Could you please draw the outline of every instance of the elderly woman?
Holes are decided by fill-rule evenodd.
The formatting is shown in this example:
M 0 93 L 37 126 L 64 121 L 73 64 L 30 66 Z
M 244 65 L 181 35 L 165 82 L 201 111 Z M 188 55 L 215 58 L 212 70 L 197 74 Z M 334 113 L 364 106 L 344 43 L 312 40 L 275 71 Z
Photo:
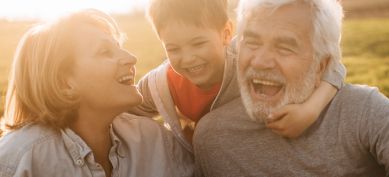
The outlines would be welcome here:
M 150 119 L 121 113 L 142 102 L 142 97 L 134 84 L 136 58 L 122 48 L 122 36 L 114 20 L 106 14 L 96 10 L 84 10 L 61 18 L 54 22 L 41 25 L 32 28 L 25 34 L 19 45 L 15 56 L 7 92 L 5 110 L 2 131 L 4 135 L 0 140 L 0 177 L 18 176 L 53 177 L 59 176 L 68 177 L 97 177 L 110 176 L 114 177 L 145 176 L 192 176 L 192 157 L 172 136 L 172 135 Z

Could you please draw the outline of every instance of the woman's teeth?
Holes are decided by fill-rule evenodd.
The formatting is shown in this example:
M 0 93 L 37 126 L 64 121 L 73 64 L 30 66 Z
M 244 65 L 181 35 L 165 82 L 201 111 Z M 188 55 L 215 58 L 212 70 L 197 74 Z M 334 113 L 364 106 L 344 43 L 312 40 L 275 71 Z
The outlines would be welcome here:
M 120 77 L 118 81 L 119 81 L 119 83 L 123 84 L 127 84 L 128 86 L 128 84 L 132 85 L 134 82 L 133 83 L 134 79 L 134 76 L 132 75 L 128 75 Z

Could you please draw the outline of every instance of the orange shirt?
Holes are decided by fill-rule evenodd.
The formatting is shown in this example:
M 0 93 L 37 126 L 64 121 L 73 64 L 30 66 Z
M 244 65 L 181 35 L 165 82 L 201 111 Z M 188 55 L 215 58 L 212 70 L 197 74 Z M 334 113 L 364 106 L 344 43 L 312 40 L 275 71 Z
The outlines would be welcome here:
M 220 89 L 221 84 L 217 84 L 210 89 L 206 90 L 201 89 L 187 79 L 183 77 L 174 71 L 171 66 L 170 66 L 167 72 L 168 82 L 169 88 L 174 102 L 176 106 L 182 114 L 193 121 L 197 123 L 200 119 L 203 116 L 210 111 L 210 108 Z

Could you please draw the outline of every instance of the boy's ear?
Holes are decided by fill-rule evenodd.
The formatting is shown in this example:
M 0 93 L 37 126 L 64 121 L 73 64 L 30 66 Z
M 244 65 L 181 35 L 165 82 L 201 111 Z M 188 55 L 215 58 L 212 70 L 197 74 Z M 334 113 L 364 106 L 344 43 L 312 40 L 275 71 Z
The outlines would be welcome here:
M 233 25 L 231 21 L 229 20 L 228 20 L 225 25 L 222 32 L 223 38 L 223 44 L 225 45 L 229 45 L 231 41 L 233 33 Z

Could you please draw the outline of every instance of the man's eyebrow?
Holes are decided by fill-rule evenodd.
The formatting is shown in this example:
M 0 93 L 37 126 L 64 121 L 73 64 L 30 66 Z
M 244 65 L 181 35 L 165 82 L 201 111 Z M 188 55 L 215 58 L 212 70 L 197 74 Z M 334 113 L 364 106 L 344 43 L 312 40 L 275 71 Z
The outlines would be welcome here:
M 278 37 L 280 38 L 276 38 L 277 43 L 285 44 L 293 47 L 297 47 L 299 46 L 297 40 L 295 38 L 289 37 Z
M 246 37 L 253 38 L 260 38 L 260 35 L 251 30 L 245 30 L 243 33 L 243 37 L 248 38 Z

